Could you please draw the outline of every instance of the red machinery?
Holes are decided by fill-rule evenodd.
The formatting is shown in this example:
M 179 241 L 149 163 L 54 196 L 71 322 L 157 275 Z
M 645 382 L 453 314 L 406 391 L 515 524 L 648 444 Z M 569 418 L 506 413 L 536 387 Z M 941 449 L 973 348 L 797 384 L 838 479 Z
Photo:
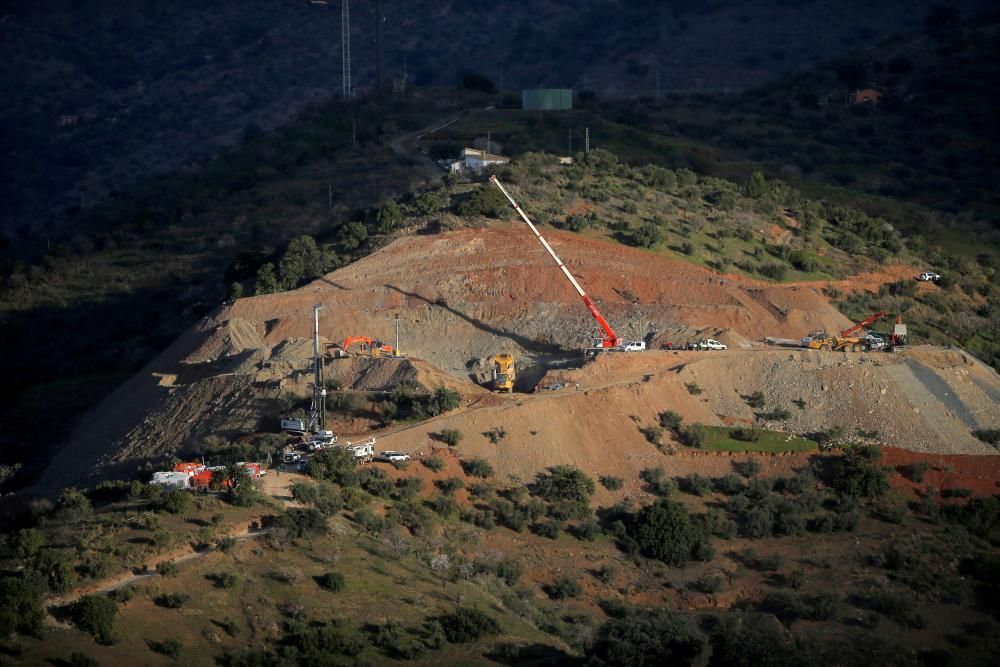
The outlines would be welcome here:
M 876 321 L 888 315 L 885 311 L 880 311 L 846 329 L 840 332 L 840 336 L 843 338 L 851 337 L 860 332 L 864 332 L 868 327 Z
M 520 216 L 556 263 L 582 299 L 589 312 L 599 326 L 601 333 L 601 339 L 593 339 L 593 349 L 615 349 L 625 342 L 617 335 L 579 284 L 549 244 L 500 182 L 494 174 L 490 179 L 500 190 L 510 202 Z
M 345 354 L 350 346 L 358 343 L 362 344 L 366 352 L 376 356 L 382 355 L 393 356 L 394 350 L 392 346 L 372 339 L 366 336 L 350 336 L 345 339 L 341 349 Z

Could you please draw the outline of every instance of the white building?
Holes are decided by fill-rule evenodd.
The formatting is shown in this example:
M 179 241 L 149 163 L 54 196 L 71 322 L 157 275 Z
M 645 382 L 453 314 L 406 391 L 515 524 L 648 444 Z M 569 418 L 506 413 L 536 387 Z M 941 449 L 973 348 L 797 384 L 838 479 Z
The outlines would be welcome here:
M 460 158 L 456 160 L 449 162 L 447 166 L 448 170 L 452 172 L 473 171 L 481 171 L 493 165 L 506 164 L 510 162 L 510 158 L 503 156 L 489 153 L 484 150 L 472 148 L 464 148 Z

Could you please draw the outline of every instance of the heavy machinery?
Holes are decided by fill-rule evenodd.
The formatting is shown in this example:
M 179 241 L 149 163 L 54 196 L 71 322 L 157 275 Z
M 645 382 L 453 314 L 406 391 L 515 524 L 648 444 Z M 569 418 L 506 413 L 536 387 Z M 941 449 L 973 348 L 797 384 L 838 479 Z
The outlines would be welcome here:
M 524 212 L 495 176 L 491 175 L 490 179 L 502 192 L 535 236 L 555 262 L 581 298 L 591 315 L 598 325 L 601 337 L 593 339 L 592 346 L 584 352 L 591 354 L 604 351 L 610 351 L 621 347 L 625 342 L 614 331 L 568 269 Z
M 363 352 L 374 357 L 387 356 L 399 356 L 399 353 L 392 346 L 365 336 L 349 336 L 345 340 L 341 348 L 342 352 L 346 354 L 350 346 L 361 343 Z
M 880 311 L 842 331 L 837 336 L 821 331 L 812 332 L 802 339 L 802 346 L 813 349 L 858 352 L 884 349 L 889 350 L 906 344 L 906 325 L 902 323 L 901 317 L 897 317 L 894 331 L 890 334 L 878 334 L 867 331 L 870 325 L 888 315 L 885 311 Z
M 499 354 L 494 356 L 494 365 L 492 373 L 493 390 L 500 392 L 513 392 L 514 384 L 516 377 L 514 358 L 512 354 Z

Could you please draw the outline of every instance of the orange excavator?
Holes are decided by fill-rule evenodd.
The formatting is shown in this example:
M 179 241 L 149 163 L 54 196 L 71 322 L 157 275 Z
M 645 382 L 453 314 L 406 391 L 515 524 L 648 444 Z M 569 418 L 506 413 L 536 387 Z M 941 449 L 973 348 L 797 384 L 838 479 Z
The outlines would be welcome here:
M 489 180 L 496 185 L 508 200 L 522 219 L 555 262 L 581 298 L 589 312 L 598 325 L 601 337 L 593 339 L 592 347 L 584 351 L 589 354 L 610 350 L 623 349 L 628 349 L 630 342 L 622 339 L 614 331 L 565 265 L 524 212 L 494 175 Z M 636 349 L 640 349 L 637 343 L 631 343 Z M 644 342 L 641 349 L 645 349 Z
M 342 352 L 346 354 L 350 346 L 361 343 L 364 354 L 369 354 L 374 357 L 387 356 L 398 356 L 398 352 L 391 346 L 366 336 L 349 336 L 345 340 L 342 346 Z

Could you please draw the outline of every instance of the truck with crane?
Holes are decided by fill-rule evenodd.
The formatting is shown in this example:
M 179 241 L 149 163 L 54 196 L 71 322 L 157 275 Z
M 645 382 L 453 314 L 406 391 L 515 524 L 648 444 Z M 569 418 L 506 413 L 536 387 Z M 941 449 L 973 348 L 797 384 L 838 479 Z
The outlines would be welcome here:
M 886 311 L 880 311 L 843 330 L 837 335 L 832 335 L 824 331 L 817 331 L 809 334 L 802 339 L 802 347 L 827 351 L 841 351 L 856 352 L 876 350 L 890 350 L 905 345 L 907 336 L 906 325 L 902 323 L 901 317 L 897 316 L 893 332 L 889 334 L 881 334 L 870 332 L 868 328 L 875 322 L 887 316 Z
M 542 235 L 494 174 L 488 179 L 499 188 L 518 214 L 555 262 L 581 299 L 598 326 L 600 337 L 592 339 L 592 346 L 584 350 L 585 354 L 591 355 L 607 351 L 619 351 L 630 350 L 641 351 L 645 349 L 645 343 L 640 347 L 637 342 L 627 341 L 618 336 L 583 289 L 575 278 Z

